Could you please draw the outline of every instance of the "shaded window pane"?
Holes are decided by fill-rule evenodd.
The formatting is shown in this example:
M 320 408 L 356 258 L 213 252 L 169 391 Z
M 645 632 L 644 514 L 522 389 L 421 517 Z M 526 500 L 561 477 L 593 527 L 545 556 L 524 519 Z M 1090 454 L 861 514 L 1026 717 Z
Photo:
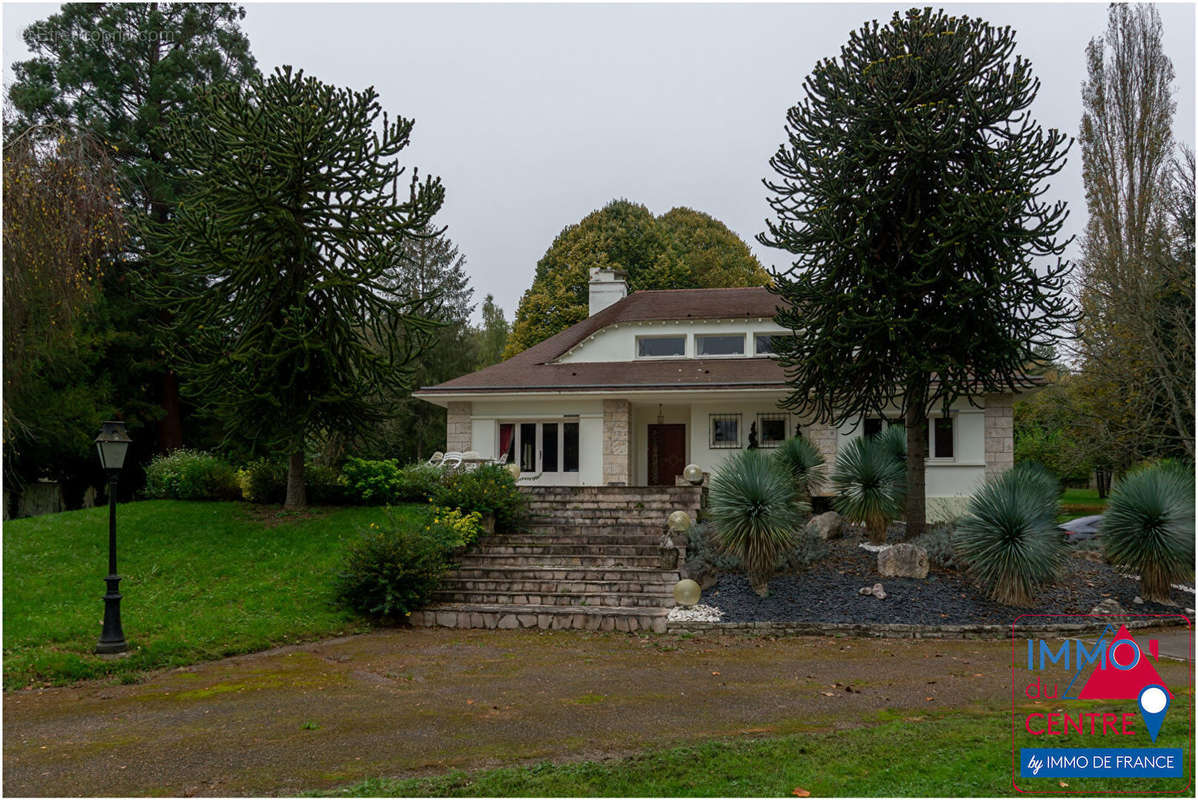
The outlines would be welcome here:
M 883 420 L 876 418 L 866 418 L 864 421 L 863 432 L 865 436 L 870 437 L 875 436 L 881 433 L 883 429 Z
M 775 353 L 774 341 L 778 336 L 767 334 L 757 334 L 755 338 L 755 351 L 757 355 L 769 355 Z
M 762 447 L 775 447 L 786 439 L 786 417 L 779 415 L 760 415 L 759 419 L 760 443 Z
M 563 438 L 563 472 L 579 472 L 579 423 L 569 423 L 564 423 Z
M 741 355 L 744 353 L 745 335 L 715 335 L 713 336 L 696 336 L 698 356 Z
M 521 423 L 520 428 L 520 468 L 522 472 L 536 472 L 536 423 Z
M 559 427 L 557 423 L 550 423 L 542 425 L 542 472 L 558 472 L 558 433 Z
M 736 448 L 740 447 L 739 436 L 739 428 L 740 414 L 730 414 L 728 415 L 713 415 L 711 423 L 711 448 Z
M 954 458 L 953 443 L 953 417 L 939 417 L 934 419 L 934 458 Z
M 675 337 L 638 338 L 638 356 L 643 357 L 683 356 L 685 352 L 685 335 Z

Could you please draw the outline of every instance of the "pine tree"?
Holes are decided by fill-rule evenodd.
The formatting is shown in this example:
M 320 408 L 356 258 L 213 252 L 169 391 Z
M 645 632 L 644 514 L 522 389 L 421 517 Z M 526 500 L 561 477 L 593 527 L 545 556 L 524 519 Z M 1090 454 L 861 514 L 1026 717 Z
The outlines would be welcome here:
M 493 295 L 488 294 L 484 300 L 482 311 L 482 327 L 476 331 L 477 345 L 477 360 L 475 366 L 476 370 L 498 363 L 502 360 L 504 347 L 510 332 L 510 326 L 500 307 L 495 304 Z
M 409 142 L 413 121 L 384 115 L 374 92 L 334 88 L 286 67 L 245 87 L 224 84 L 200 97 L 198 119 L 172 126 L 172 146 L 187 176 L 172 224 L 149 223 L 144 231 L 149 263 L 163 264 L 180 278 L 155 287 L 160 307 L 174 315 L 172 325 L 187 345 L 177 353 L 188 392 L 232 434 L 289 456 L 287 506 L 304 505 L 303 474 L 305 444 L 317 433 L 351 436 L 387 417 L 383 393 L 409 388 L 412 362 L 436 327 L 422 315 L 429 305 L 427 298 L 396 291 L 393 278 L 414 240 L 424 236 L 445 195 L 439 179 L 412 177 L 406 198 L 400 195 L 401 168 L 396 158 Z
M 784 302 L 776 321 L 794 332 L 778 349 L 790 383 L 789 407 L 837 425 L 864 415 L 881 416 L 891 403 L 900 407 L 908 434 L 908 534 L 917 536 L 925 524 L 924 464 L 929 413 L 960 398 L 1012 390 L 1024 384 L 1023 370 L 1037 346 L 1052 345 L 1058 328 L 1072 319 L 1072 305 L 1062 292 L 1071 266 L 1060 258 L 1067 243 L 1056 239 L 1066 214 L 1065 205 L 1042 202 L 1043 182 L 1062 168 L 1067 147 L 1065 134 L 1040 127 L 1027 113 L 1039 87 L 1026 60 L 1014 54 L 1016 43 L 1010 28 L 995 28 L 981 20 L 913 8 L 883 26 L 874 20 L 851 34 L 838 57 L 821 60 L 804 83 L 805 97 L 787 113 L 787 139 L 769 162 L 777 175 L 765 181 L 775 216 L 758 240 L 794 255 L 793 267 L 777 277 L 776 291 Z

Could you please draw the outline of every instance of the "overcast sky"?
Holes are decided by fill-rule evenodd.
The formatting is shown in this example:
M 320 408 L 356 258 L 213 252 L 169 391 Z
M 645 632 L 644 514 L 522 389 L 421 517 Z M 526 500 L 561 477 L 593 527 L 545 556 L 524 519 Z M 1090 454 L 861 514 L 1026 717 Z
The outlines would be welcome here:
M 478 300 L 492 292 L 509 318 L 532 279 L 535 264 L 561 229 L 612 199 L 626 196 L 658 214 L 686 205 L 718 217 L 744 238 L 768 267 L 786 266 L 787 258 L 754 242 L 769 212 L 761 183 L 770 157 L 782 141 L 785 111 L 801 97 L 802 82 L 818 58 L 836 55 L 851 31 L 870 19 L 885 20 L 905 4 L 661 5 L 461 5 L 248 3 L 243 26 L 262 71 L 290 63 L 327 82 L 357 88 L 375 85 L 385 110 L 416 119 L 412 143 L 403 160 L 443 179 L 448 195 L 439 219 L 465 255 Z M 1105 3 L 944 5 L 950 13 L 976 15 L 1016 30 L 1019 53 L 1029 58 L 1043 85 L 1032 112 L 1044 124 L 1077 135 L 1085 44 L 1105 30 Z M 1176 69 L 1176 136 L 1193 147 L 1195 120 L 1195 8 L 1188 4 L 1161 4 L 1166 50 Z M 7 4 L 3 8 L 4 78 L 11 80 L 11 63 L 29 56 L 19 35 L 28 22 L 53 14 L 57 4 Z M 1077 145 L 1050 194 L 1070 204 L 1069 233 L 1080 232 L 1086 217 Z

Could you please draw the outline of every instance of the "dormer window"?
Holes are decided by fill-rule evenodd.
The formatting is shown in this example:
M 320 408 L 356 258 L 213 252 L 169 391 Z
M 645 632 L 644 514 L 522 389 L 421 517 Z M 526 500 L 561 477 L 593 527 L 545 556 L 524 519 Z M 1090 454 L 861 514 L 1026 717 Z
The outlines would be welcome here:
M 642 358 L 661 358 L 684 357 L 686 350 L 686 335 L 666 335 L 664 336 L 638 336 L 636 340 L 637 346 L 637 357 Z
M 739 356 L 745 354 L 745 334 L 727 335 L 721 334 L 719 335 L 696 335 L 696 355 L 702 357 Z

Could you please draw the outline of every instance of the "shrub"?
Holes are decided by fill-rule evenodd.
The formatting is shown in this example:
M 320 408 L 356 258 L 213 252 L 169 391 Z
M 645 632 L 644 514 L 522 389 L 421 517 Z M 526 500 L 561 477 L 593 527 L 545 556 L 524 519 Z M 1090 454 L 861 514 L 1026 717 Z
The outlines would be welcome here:
M 442 481 L 447 474 L 443 469 L 419 462 L 400 468 L 397 483 L 395 489 L 395 502 L 422 502 L 431 499 Z
M 782 443 L 774 453 L 774 457 L 785 472 L 790 475 L 795 484 L 796 490 L 800 498 L 809 498 L 822 487 L 825 477 L 825 459 L 816 446 L 800 435 L 791 438 Z
M 1195 553 L 1194 480 L 1192 471 L 1179 465 L 1159 464 L 1128 473 L 1114 486 L 1100 528 L 1100 534 L 1108 561 L 1137 571 L 1140 576 L 1141 596 L 1148 601 L 1170 604 L 1171 583 L 1192 577 Z
M 221 458 L 202 451 L 179 449 L 165 455 L 155 456 L 147 467 L 145 493 L 147 497 L 158 499 L 197 500 L 236 500 L 240 498 L 240 490 L 235 469 Z
M 307 464 L 305 468 L 305 483 L 308 502 L 314 505 L 348 505 L 356 503 L 356 499 L 346 484 L 342 476 L 333 468 L 322 464 Z
M 478 512 L 484 516 L 494 515 L 496 531 L 515 531 L 525 518 L 527 504 L 523 495 L 517 487 L 514 476 L 504 467 L 497 465 L 485 465 L 470 471 L 449 473 L 435 489 L 431 500 L 440 506 Z
M 956 553 L 965 563 L 970 572 L 997 602 L 1012 605 L 1031 605 L 1035 590 L 1042 584 L 1051 581 L 1063 561 L 1066 545 L 1056 523 L 1056 497 L 1047 492 L 1043 479 L 1030 470 L 1011 469 L 985 483 L 970 499 L 966 515 L 958 520 L 951 540 Z
M 417 523 L 404 520 L 388 513 L 386 521 L 381 526 L 373 524 L 348 546 L 343 568 L 336 578 L 335 595 L 339 602 L 364 615 L 388 619 L 401 619 L 427 604 L 451 565 L 454 550 L 463 544 L 457 524 L 434 522 L 442 509 L 429 509 L 427 518 Z
M 701 582 L 703 577 L 713 574 L 737 571 L 742 567 L 740 560 L 734 555 L 725 552 L 721 549 L 715 527 L 710 522 L 700 522 L 690 527 L 687 532 L 687 559 L 685 564 L 687 573 L 691 578 Z
M 279 462 L 273 462 L 263 457 L 247 464 L 238 474 L 243 497 L 249 502 L 261 504 L 281 504 L 285 501 L 287 472 L 287 467 Z
M 838 495 L 834 502 L 835 509 L 850 521 L 863 523 L 873 544 L 884 544 L 888 523 L 897 518 L 903 511 L 906 488 L 906 471 L 904 462 L 895 459 L 893 452 L 885 446 L 885 440 L 879 437 L 860 437 L 850 442 L 838 455 L 832 477 L 832 485 Z
M 346 460 L 342 471 L 349 494 L 363 504 L 374 505 L 390 504 L 396 502 L 400 481 L 400 470 L 396 461 L 392 459 L 382 460 L 369 460 L 351 457 Z
M 1056 476 L 1040 463 L 1032 461 L 1028 461 L 1017 464 L 1011 469 L 1030 484 L 1038 485 L 1040 490 L 1055 503 L 1062 493 L 1062 488 Z
M 952 526 L 944 523 L 930 525 L 922 535 L 912 540 L 913 544 L 923 547 L 927 552 L 929 561 L 932 565 L 945 569 L 956 570 L 961 569 L 962 565 L 953 548 L 952 541 Z
M 768 577 L 780 560 L 796 547 L 805 506 L 799 503 L 792 477 L 778 467 L 775 461 L 758 450 L 745 450 L 727 459 L 710 481 L 709 509 L 723 550 L 741 560 L 754 590 L 763 597 L 768 591 Z

